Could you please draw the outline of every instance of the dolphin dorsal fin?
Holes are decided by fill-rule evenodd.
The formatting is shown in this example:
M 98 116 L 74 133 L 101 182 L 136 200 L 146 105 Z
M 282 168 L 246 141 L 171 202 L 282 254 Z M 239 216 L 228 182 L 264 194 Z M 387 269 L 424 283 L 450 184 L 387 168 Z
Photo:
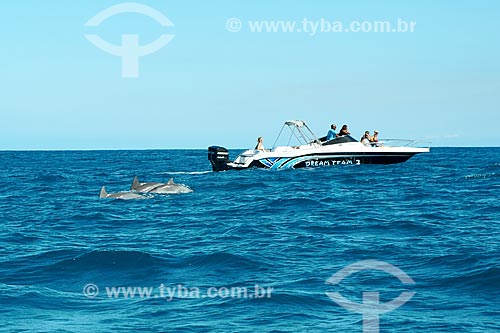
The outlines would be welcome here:
M 138 189 L 136 188 L 140 185 L 138 179 L 138 178 L 139 177 L 135 176 L 132 183 L 131 190 L 133 190 Z
M 167 184 L 169 185 L 173 185 L 174 183 L 174 182 L 173 178 L 170 178 Z
M 108 194 L 105 188 L 105 186 L 101 186 L 103 187 L 101 188 L 99 198 L 106 198 Z

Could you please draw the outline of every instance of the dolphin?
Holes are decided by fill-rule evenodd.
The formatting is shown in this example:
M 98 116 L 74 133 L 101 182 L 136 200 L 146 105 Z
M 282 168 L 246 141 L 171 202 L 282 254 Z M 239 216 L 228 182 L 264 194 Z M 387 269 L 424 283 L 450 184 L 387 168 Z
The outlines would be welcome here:
M 166 194 L 170 194 L 189 193 L 194 191 L 186 186 L 179 184 L 175 184 L 172 177 L 167 183 L 140 183 L 136 176 L 133 181 L 131 188 L 131 190 L 141 193 L 149 193 Z
M 174 183 L 173 178 L 171 178 L 167 183 L 153 189 L 148 193 L 169 194 L 174 194 L 189 193 L 193 192 L 193 190 L 185 185 L 179 184 Z
M 135 199 L 147 199 L 149 198 L 143 195 L 131 192 L 126 192 L 108 193 L 106 190 L 105 186 L 102 186 L 100 193 L 99 198 L 103 199 L 104 198 L 109 198 L 126 200 Z
M 136 175 L 134 178 L 130 189 L 137 192 L 142 193 L 147 193 L 156 188 L 160 186 L 165 185 L 164 183 L 154 182 L 146 183 L 142 183 L 138 181 L 138 177 Z

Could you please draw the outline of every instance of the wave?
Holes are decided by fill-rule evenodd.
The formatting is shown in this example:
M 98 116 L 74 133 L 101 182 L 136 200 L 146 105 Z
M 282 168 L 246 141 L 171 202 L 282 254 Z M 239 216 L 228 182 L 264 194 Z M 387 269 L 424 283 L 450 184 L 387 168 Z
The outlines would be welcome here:
M 473 255 L 474 254 L 459 254 L 436 256 L 432 257 L 422 263 L 425 269 L 435 268 L 440 267 L 441 269 L 449 271 L 450 270 L 459 269 L 462 267 L 474 267 L 480 258 Z
M 459 270 L 454 276 L 441 279 L 439 281 L 440 286 L 448 286 L 454 289 L 460 288 L 464 288 L 478 292 L 488 292 L 488 297 L 492 297 L 494 298 L 500 296 L 500 291 L 498 288 L 498 281 L 500 281 L 500 267 L 490 267 L 486 268 L 478 269 L 466 273 L 462 273 Z
M 499 170 L 500 168 L 500 163 L 493 163 L 493 164 L 486 167 L 487 169 L 492 170 Z
M 498 292 L 498 281 L 500 281 L 500 268 L 497 263 L 484 264 L 485 257 L 484 253 L 474 253 L 469 251 L 469 253 L 438 256 L 433 257 L 421 262 L 420 268 L 417 270 L 422 270 L 422 274 L 428 276 L 432 272 L 436 276 L 429 279 L 429 285 L 435 287 L 450 287 L 454 289 L 461 288 L 467 288 L 479 290 L 482 289 Z
M 33 178 L 33 181 L 38 182 L 42 182 L 53 183 L 58 182 L 67 181 L 67 178 L 61 175 L 55 174 L 40 173 Z
M 122 275 L 126 271 L 133 271 L 136 273 L 149 272 L 156 267 L 157 260 L 150 255 L 139 251 L 94 251 L 83 254 L 79 254 L 74 251 L 66 250 L 52 251 L 24 257 L 16 260 L 15 266 L 9 262 L 2 264 L 0 270 L 3 274 L 4 278 L 3 282 L 14 284 L 24 284 L 28 285 L 32 284 L 50 286 L 61 284 L 75 283 L 85 276 L 89 278 L 99 277 L 108 273 L 115 275 Z M 15 271 L 10 267 L 21 267 Z M 7 268 L 3 268 L 4 264 Z
M 181 260 L 176 263 L 176 267 L 204 268 L 203 269 L 220 267 L 221 268 L 228 268 L 242 270 L 250 269 L 254 269 L 259 267 L 263 265 L 263 263 L 255 261 L 250 258 L 228 253 L 222 252 L 209 254 L 201 255 L 195 255 Z
M 80 285 L 82 281 L 108 281 L 114 283 L 125 281 L 132 276 L 143 281 L 160 278 L 179 274 L 184 277 L 186 271 L 200 271 L 204 274 L 211 271 L 241 274 L 242 271 L 254 271 L 265 268 L 268 264 L 260 260 L 234 254 L 222 252 L 207 254 L 200 254 L 183 257 L 177 257 L 167 256 L 157 257 L 141 251 L 113 250 L 96 250 L 83 254 L 75 255 L 75 251 L 52 251 L 26 257 L 22 260 L 16 259 L 16 267 L 21 267 L 17 270 L 12 269 L 12 263 L 7 262 L 0 265 L 0 271 L 3 276 L 2 282 L 13 284 L 40 285 L 52 288 L 69 290 Z
M 500 291 L 498 288 L 498 281 L 500 281 L 500 267 L 491 267 L 484 270 L 478 271 L 465 276 L 465 281 L 463 281 L 464 284 L 472 286 L 480 286 L 481 290 L 486 288 L 491 289 L 497 293 L 500 293 Z
M 315 311 L 319 308 L 322 308 L 332 306 L 333 302 L 323 293 L 313 293 L 299 292 L 294 290 L 292 291 L 285 291 L 281 288 L 276 286 L 272 288 L 271 297 L 267 297 L 250 299 L 245 300 L 246 302 L 269 303 L 281 306 L 285 305 L 289 309 L 297 307 L 303 310 L 310 309 L 314 309 Z
M 225 186 L 225 190 L 230 191 L 236 191 L 240 192 L 245 190 L 254 189 L 263 189 L 271 187 L 267 184 L 263 182 L 257 181 L 253 182 L 238 182 L 230 183 Z
M 57 250 L 19 257 L 13 260 L 0 263 L 0 271 L 3 278 L 2 282 L 13 284 L 27 284 L 52 281 L 50 280 L 54 278 L 50 274 L 45 274 L 53 265 L 57 265 L 61 261 L 74 256 L 76 252 L 68 250 Z
M 35 242 L 41 239 L 41 237 L 32 235 L 30 235 L 20 232 L 13 232 L 15 233 L 7 234 L 4 236 L 0 236 L 0 240 L 1 242 L 5 242 L 21 244 L 27 244 Z
M 78 212 L 70 216 L 69 215 L 69 220 L 77 222 L 82 222 L 103 221 L 118 221 L 123 218 L 121 215 L 101 212 Z
M 467 175 L 464 177 L 467 179 L 484 179 L 500 177 L 500 174 L 498 173 L 479 173 L 481 174 L 477 174 Z
M 61 267 L 66 268 L 71 268 L 77 270 L 81 268 L 84 269 L 93 269 L 97 268 L 106 269 L 135 269 L 148 268 L 154 265 L 155 259 L 150 254 L 139 251 L 100 250 L 96 250 L 89 253 L 84 254 L 72 259 L 65 260 L 53 266 L 55 268 Z
M 25 306 L 27 304 L 35 308 L 41 308 L 45 310 L 54 310 L 59 311 L 63 308 L 77 307 L 81 307 L 81 293 L 64 292 L 45 287 L 24 285 L 2 284 L 0 282 L 0 303 L 2 308 L 16 309 L 21 305 Z
M 22 256 L 19 256 L 15 259 L 17 264 L 17 265 L 13 267 L 21 267 L 26 268 L 32 266 L 40 266 L 49 263 L 55 263 L 60 261 L 66 258 L 71 257 L 77 254 L 78 252 L 73 250 L 63 249 L 59 249 L 61 250 L 56 250 Z M 4 264 L 9 264 L 9 261 Z
M 270 207 L 275 208 L 294 208 L 298 209 L 303 208 L 320 208 L 324 206 L 325 204 L 317 200 L 314 200 L 306 198 L 291 198 L 289 199 L 278 199 L 272 200 L 269 204 Z

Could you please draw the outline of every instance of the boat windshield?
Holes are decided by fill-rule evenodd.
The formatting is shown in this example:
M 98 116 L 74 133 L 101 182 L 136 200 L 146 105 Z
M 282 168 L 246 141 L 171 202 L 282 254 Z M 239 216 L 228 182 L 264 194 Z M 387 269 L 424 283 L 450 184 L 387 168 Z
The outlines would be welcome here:
M 340 136 L 328 141 L 326 141 L 326 137 L 321 138 L 319 139 L 322 143 L 324 145 L 328 145 L 344 143 L 353 142 L 359 142 L 349 135 L 343 135 L 345 136 Z

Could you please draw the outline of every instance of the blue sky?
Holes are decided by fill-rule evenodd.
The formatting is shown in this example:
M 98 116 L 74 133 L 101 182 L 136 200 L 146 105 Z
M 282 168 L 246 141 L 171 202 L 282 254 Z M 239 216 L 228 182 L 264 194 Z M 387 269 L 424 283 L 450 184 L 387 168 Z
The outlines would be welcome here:
M 85 27 L 85 23 L 103 9 L 122 2 L 85 0 L 65 1 L 19 0 L 1 4 L 0 36 L 2 41 L 1 63 L 0 134 L 0 149 L 130 149 L 153 148 L 205 148 L 210 145 L 222 145 L 231 148 L 254 147 L 256 137 L 263 136 L 267 144 L 271 144 L 286 119 L 304 119 L 320 137 L 325 135 L 331 123 L 348 124 L 355 137 L 360 137 L 365 130 L 379 129 L 381 138 L 407 138 L 431 141 L 434 146 L 498 146 L 500 117 L 500 3 L 496 1 L 240 1 L 192 1 L 188 0 L 135 1 L 156 8 L 173 22 L 174 27 L 163 27 L 147 16 L 126 13 L 109 18 L 98 27 Z M 306 18 L 311 21 L 323 19 L 342 22 L 380 20 L 395 22 L 399 19 L 417 22 L 414 33 L 317 33 L 314 37 L 301 33 L 251 33 L 247 25 L 250 20 L 279 20 L 300 21 Z M 110 43 L 120 44 L 122 34 L 138 34 L 141 44 L 148 44 L 164 33 L 176 35 L 171 42 L 156 53 L 139 58 L 140 77 L 121 78 L 121 59 L 96 48 L 83 35 L 94 32 Z M 230 18 L 238 18 L 244 24 L 239 32 L 228 32 L 225 22 Z

